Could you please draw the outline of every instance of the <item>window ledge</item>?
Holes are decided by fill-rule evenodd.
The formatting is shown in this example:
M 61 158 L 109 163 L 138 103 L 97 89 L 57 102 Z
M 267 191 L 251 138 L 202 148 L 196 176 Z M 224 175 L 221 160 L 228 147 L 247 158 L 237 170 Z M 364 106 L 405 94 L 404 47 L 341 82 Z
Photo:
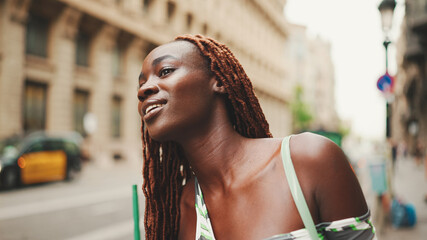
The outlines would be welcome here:
M 26 57 L 26 66 L 45 70 L 51 72 L 53 72 L 54 68 L 52 64 L 49 62 L 47 58 L 41 57 L 35 55 L 31 55 L 27 54 Z
M 91 68 L 89 67 L 79 65 L 75 65 L 75 71 L 77 75 L 82 75 L 91 76 L 92 74 Z
M 26 60 L 25 64 L 26 70 L 26 77 L 30 79 L 37 80 L 45 82 L 48 82 L 52 79 L 52 75 L 54 71 L 54 66 L 50 63 L 48 59 L 32 55 L 26 55 Z

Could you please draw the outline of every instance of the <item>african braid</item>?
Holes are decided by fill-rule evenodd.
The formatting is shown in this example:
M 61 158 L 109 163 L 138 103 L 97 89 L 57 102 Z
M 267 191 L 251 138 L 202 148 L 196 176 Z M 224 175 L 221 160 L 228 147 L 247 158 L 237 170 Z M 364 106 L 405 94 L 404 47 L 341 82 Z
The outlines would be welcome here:
M 160 143 L 150 138 L 147 130 L 143 125 L 141 129 L 142 134 L 144 163 L 143 168 L 143 191 L 146 198 L 144 221 L 146 239 L 177 239 L 179 230 L 180 208 L 180 201 L 183 183 L 191 178 L 192 172 L 178 144 L 172 142 Z M 259 102 L 254 93 L 253 87 L 243 68 L 228 47 L 211 38 L 198 35 L 182 35 L 174 40 L 182 40 L 191 42 L 198 48 L 203 56 L 209 60 L 210 69 L 215 75 L 220 84 L 225 88 L 232 114 L 231 121 L 236 131 L 243 136 L 253 138 L 272 137 L 269 127 L 261 108 Z

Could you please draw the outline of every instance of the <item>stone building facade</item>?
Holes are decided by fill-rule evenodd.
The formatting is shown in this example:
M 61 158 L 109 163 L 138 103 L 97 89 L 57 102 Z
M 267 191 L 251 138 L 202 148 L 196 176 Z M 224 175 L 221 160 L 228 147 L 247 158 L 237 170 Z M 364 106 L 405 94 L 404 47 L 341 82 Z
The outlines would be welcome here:
M 394 100 L 392 104 L 391 129 L 391 134 L 392 138 L 396 143 L 402 140 L 406 143 L 409 151 L 414 154 L 417 151 L 425 152 L 427 148 L 427 2 L 423 0 L 406 0 L 405 16 L 402 25 L 402 33 L 397 44 L 397 56 L 398 70 L 395 83 Z
M 283 14 L 284 0 L 239 0 L 235 1 L 221 0 L 84 0 L 0 0 L 0 139 L 15 134 L 42 129 L 52 131 L 78 131 L 86 136 L 86 144 L 97 161 L 111 161 L 111 157 L 135 160 L 140 157 L 140 119 L 137 112 L 137 80 L 143 58 L 152 49 L 161 44 L 172 40 L 175 36 L 185 33 L 199 33 L 213 37 L 229 46 L 241 62 L 253 82 L 255 89 L 275 136 L 284 136 L 291 133 L 291 118 L 289 109 L 290 87 L 286 80 L 286 68 L 284 54 L 287 29 Z M 97 128 L 89 134 L 85 131 L 83 121 L 88 115 Z
M 288 38 L 286 42 L 286 53 L 287 79 L 291 86 L 300 86 L 303 90 L 303 97 L 305 102 L 308 106 L 313 118 L 309 128 L 315 131 L 321 130 L 326 131 L 338 131 L 340 121 L 336 112 L 335 101 L 335 84 L 334 67 L 331 55 L 331 46 L 329 42 L 318 37 L 312 38 L 307 35 L 307 30 L 305 26 L 296 24 L 288 24 Z

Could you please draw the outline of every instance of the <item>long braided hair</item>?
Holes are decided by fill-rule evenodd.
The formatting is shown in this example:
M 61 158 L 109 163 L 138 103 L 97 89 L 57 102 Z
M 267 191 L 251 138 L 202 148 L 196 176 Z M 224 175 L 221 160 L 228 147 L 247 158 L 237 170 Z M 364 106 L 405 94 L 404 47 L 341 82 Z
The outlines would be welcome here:
M 142 133 L 144 165 L 143 170 L 143 191 L 146 198 L 144 221 L 146 239 L 177 239 L 179 230 L 180 208 L 180 201 L 182 189 L 185 182 L 191 178 L 192 172 L 188 163 L 179 145 L 173 142 L 157 142 L 151 138 L 143 123 L 141 129 Z M 255 94 L 251 83 L 243 68 L 228 47 L 211 38 L 198 35 L 184 35 L 176 38 L 175 41 L 187 41 L 194 44 L 209 63 L 210 70 L 224 87 L 228 98 L 227 103 L 231 121 L 236 131 L 244 137 L 255 138 L 272 137 L 269 127 Z

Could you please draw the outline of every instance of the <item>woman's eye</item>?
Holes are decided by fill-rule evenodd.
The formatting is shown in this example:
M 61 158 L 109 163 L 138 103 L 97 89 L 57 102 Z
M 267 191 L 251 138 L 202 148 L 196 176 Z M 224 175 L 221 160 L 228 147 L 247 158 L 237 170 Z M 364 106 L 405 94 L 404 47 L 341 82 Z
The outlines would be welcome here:
M 165 68 L 161 70 L 159 74 L 159 77 L 162 77 L 167 75 L 173 72 L 175 70 L 172 68 Z

